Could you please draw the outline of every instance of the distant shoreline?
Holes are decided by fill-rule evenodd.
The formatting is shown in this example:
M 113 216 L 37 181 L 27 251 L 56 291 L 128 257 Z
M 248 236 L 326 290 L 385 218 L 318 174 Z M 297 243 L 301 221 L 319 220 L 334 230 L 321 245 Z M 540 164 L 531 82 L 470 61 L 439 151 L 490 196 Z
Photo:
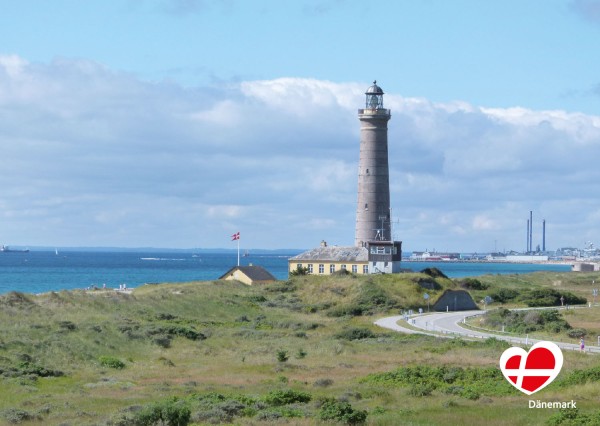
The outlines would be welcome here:
M 533 261 L 508 261 L 496 260 L 474 259 L 447 259 L 437 260 L 439 259 L 432 260 L 410 259 L 402 259 L 402 262 L 415 263 L 472 263 L 495 264 L 534 264 L 532 265 L 541 264 L 571 265 L 577 262 L 586 262 L 584 261 L 563 261 L 555 260 Z

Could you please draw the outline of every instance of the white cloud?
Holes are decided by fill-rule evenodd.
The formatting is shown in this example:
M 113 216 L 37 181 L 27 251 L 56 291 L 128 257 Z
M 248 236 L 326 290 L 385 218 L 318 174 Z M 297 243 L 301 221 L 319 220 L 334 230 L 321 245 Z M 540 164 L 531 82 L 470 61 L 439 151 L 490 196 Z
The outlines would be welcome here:
M 216 247 L 229 245 L 229 235 L 240 230 L 251 247 L 311 247 L 325 239 L 342 245 L 353 242 L 360 126 L 355 111 L 363 106 L 366 85 L 295 78 L 244 82 L 211 87 L 185 88 L 167 83 L 149 83 L 89 61 L 58 59 L 48 64 L 30 63 L 17 56 L 0 56 L 0 171 L 0 236 L 5 244 Z M 537 221 L 546 218 L 549 246 L 578 245 L 584 240 L 598 241 L 600 203 L 596 188 L 600 173 L 595 160 L 600 157 L 600 117 L 565 111 L 537 111 L 520 108 L 482 108 L 462 102 L 443 104 L 387 92 L 383 100 L 392 113 L 389 130 L 391 190 L 395 232 L 407 249 L 491 250 L 497 240 L 499 248 L 524 248 L 525 220 L 532 209 Z

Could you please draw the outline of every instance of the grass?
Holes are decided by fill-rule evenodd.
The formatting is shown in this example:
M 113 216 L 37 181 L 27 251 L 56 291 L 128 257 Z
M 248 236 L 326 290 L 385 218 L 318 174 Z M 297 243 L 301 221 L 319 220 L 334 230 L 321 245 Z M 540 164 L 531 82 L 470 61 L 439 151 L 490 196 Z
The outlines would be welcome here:
M 367 425 L 411 424 L 418 425 L 473 423 L 473 417 L 490 425 L 545 424 L 556 411 L 529 411 L 526 398 L 497 375 L 498 360 L 507 344 L 493 340 L 472 342 L 389 332 L 372 325 L 374 319 L 423 306 L 423 293 L 428 292 L 434 301 L 446 288 L 458 288 L 460 284 L 445 278 L 434 279 L 440 290 L 425 289 L 418 283 L 432 279 L 422 273 L 365 277 L 344 276 L 334 277 L 300 276 L 288 281 L 255 288 L 224 281 L 150 285 L 136 289 L 131 295 L 99 291 L 76 291 L 51 293 L 38 296 L 10 293 L 0 297 L 0 381 L 0 424 L 47 425 L 112 425 L 179 414 L 185 419 L 189 408 L 189 424 L 232 423 L 243 425 L 270 424 L 312 424 L 331 421 L 331 415 L 346 423 L 362 420 L 365 411 Z M 594 380 L 597 357 L 565 351 L 565 363 L 559 379 L 534 397 L 545 400 L 578 400 L 581 413 L 592 415 L 596 410 L 594 402 L 600 394 L 600 385 Z M 592 280 L 600 275 L 547 273 L 505 277 L 493 276 L 478 277 L 490 288 L 472 291 L 476 298 L 499 288 L 557 288 L 582 296 L 591 292 Z M 573 327 L 598 332 L 599 309 L 580 309 L 564 317 Z M 415 371 L 422 370 L 422 379 L 387 383 L 383 378 Z

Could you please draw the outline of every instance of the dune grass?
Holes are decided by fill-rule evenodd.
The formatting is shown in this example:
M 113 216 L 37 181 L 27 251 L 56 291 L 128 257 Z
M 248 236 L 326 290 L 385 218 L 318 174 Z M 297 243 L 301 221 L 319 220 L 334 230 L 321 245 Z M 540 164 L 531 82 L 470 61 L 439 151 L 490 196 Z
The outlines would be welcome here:
M 376 425 L 413 424 L 417 425 L 473 423 L 474 417 L 490 425 L 545 424 L 557 410 L 528 410 L 526 396 L 508 386 L 503 378 L 451 384 L 453 372 L 445 378 L 424 378 L 414 383 L 377 381 L 376 375 L 419 368 L 473 369 L 479 373 L 496 369 L 500 355 L 507 346 L 499 341 L 473 342 L 387 332 L 371 324 L 379 317 L 422 306 L 425 291 L 435 300 L 446 288 L 458 288 L 458 282 L 443 278 L 433 278 L 439 289 L 427 289 L 418 283 L 433 280 L 421 273 L 365 277 L 347 276 L 318 277 L 304 276 L 260 287 L 222 281 L 142 286 L 129 295 L 111 291 L 75 291 L 33 295 L 10 293 L 0 297 L 0 424 L 49 425 L 131 425 L 169 413 L 189 414 L 189 424 L 318 424 L 333 413 L 347 424 L 367 412 L 366 423 Z M 592 377 L 599 358 L 577 353 L 565 353 L 565 366 L 562 375 L 535 398 L 547 400 L 578 400 L 582 413 L 594 413 L 600 387 L 595 381 L 560 385 L 559 378 L 580 370 L 580 377 Z M 558 287 L 579 294 L 591 293 L 591 281 L 599 276 L 549 273 L 511 277 L 487 276 L 479 278 L 493 288 Z M 597 316 L 590 309 L 568 316 L 567 321 L 596 330 Z

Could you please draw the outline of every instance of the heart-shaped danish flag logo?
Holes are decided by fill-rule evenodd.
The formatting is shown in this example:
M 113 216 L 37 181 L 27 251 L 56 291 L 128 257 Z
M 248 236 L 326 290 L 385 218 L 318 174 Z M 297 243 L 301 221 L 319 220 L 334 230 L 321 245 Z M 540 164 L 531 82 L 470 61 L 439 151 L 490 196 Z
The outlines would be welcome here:
M 551 383 L 558 376 L 563 364 L 563 355 L 559 347 L 554 343 L 547 341 L 541 341 L 532 346 L 528 352 L 519 347 L 512 347 L 506 350 L 500 358 L 500 367 L 503 374 L 510 384 L 525 394 L 530 395 L 542 389 Z

